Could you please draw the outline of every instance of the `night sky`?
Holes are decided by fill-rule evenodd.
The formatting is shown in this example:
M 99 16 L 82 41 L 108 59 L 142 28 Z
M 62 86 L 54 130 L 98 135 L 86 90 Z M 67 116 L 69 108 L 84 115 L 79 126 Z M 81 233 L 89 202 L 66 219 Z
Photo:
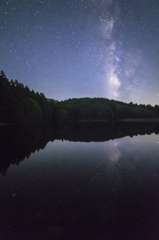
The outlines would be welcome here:
M 8 79 L 17 79 L 32 90 L 44 93 L 46 97 L 58 100 L 64 100 L 69 98 L 92 97 L 102 97 L 127 102 L 150 104 L 154 105 L 159 103 L 159 0 L 42 0 L 0 0 L 0 70 L 4 71 Z

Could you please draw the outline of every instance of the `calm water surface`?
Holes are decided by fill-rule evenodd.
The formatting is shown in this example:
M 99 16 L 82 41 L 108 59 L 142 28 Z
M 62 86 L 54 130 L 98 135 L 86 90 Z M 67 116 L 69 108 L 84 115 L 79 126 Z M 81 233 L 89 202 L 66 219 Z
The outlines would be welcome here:
M 5 158 L 10 160 L 9 166 L 5 168 L 5 159 L 2 159 L 3 164 L 0 177 L 0 239 L 5 240 L 33 239 L 44 240 L 80 240 L 84 239 L 99 240 L 123 240 L 127 239 L 138 240 L 159 240 L 159 234 L 159 135 L 153 133 L 149 135 L 127 136 L 117 139 L 98 142 L 91 141 L 85 142 L 52 139 L 39 147 L 30 154 L 28 153 L 28 144 L 25 144 L 26 156 L 23 161 L 20 161 L 21 151 L 22 145 L 17 149 L 12 141 L 12 147 L 8 146 L 8 153 L 4 144 L 0 150 L 4 153 L 6 150 L 6 155 L 1 153 L 1 158 Z M 12 161 L 9 152 L 15 148 L 17 155 L 14 155 L 14 161 Z

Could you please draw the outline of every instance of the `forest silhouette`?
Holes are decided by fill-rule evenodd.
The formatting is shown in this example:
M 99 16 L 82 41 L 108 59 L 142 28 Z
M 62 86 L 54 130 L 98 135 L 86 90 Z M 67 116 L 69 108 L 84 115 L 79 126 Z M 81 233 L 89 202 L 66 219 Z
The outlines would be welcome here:
M 30 90 L 28 86 L 25 86 L 17 80 L 13 80 L 9 81 L 4 73 L 1 69 L 0 78 L 0 123 L 7 124 L 27 124 L 40 122 L 47 123 L 45 122 L 61 124 L 65 123 L 69 121 L 112 121 L 117 121 L 123 119 L 135 120 L 144 119 L 148 121 L 152 121 L 159 117 L 159 106 L 157 105 L 154 106 L 141 104 L 126 103 L 105 98 L 75 98 L 62 101 L 58 101 L 51 99 L 46 98 L 44 94 Z

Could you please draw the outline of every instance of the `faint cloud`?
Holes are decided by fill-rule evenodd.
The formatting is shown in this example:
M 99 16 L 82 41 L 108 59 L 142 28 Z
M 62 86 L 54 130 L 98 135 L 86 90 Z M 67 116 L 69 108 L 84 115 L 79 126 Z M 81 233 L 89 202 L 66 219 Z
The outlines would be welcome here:
M 117 163 L 119 159 L 121 156 L 121 154 L 119 150 L 117 149 L 113 149 L 113 151 L 110 155 L 110 159 L 112 163 Z

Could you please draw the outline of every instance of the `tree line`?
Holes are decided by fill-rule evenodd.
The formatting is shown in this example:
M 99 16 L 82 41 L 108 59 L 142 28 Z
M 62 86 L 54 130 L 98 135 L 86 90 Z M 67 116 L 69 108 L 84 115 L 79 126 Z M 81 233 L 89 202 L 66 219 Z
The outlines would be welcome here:
M 118 101 L 106 99 L 107 98 L 75 98 L 62 101 L 56 101 L 52 99 L 47 99 L 43 93 L 34 92 L 34 90 L 30 90 L 28 86 L 25 86 L 17 80 L 13 80 L 9 81 L 5 75 L 4 71 L 1 71 L 0 76 L 0 123 L 17 123 L 24 124 L 38 122 L 55 122 L 60 124 L 69 121 L 112 121 L 120 119 L 131 118 L 159 118 L 159 106 L 157 105 L 154 106 L 141 104 L 126 103 Z
M 73 121 L 99 121 L 104 120 L 109 121 L 113 121 L 121 119 L 125 119 L 148 118 L 159 118 L 159 106 L 157 105 L 154 106 L 141 104 L 134 104 L 131 102 L 128 104 L 123 102 L 112 100 L 111 100 L 104 98 L 82 98 L 78 99 L 70 99 L 63 101 L 57 103 L 56 108 L 56 112 L 58 121 L 62 120 L 62 121 L 66 120 Z
M 1 70 L 0 77 L 0 122 L 3 123 L 19 123 L 21 124 L 39 122 L 50 122 L 54 120 L 55 114 L 55 109 L 53 101 L 48 101 L 44 94 L 42 93 L 36 92 L 35 94 L 34 90 L 30 90 L 26 84 L 25 88 L 24 85 L 17 80 L 13 81 L 13 80 L 9 81 L 6 77 L 5 73 Z

